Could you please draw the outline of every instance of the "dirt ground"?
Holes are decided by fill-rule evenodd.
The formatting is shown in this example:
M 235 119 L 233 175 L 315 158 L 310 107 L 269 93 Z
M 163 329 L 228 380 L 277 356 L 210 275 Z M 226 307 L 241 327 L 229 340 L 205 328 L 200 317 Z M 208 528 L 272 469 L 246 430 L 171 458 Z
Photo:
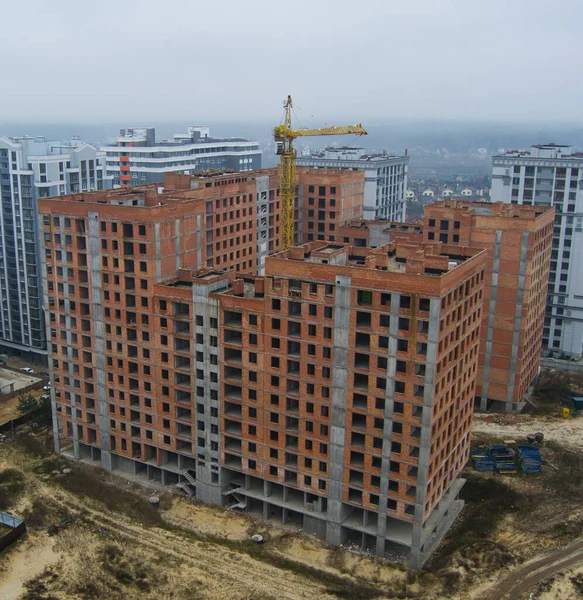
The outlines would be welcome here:
M 562 573 L 539 587 L 536 593 L 536 600 L 556 600 L 560 598 L 562 600 L 580 600 L 583 596 L 583 566 L 576 569 Z
M 475 414 L 472 429 L 475 434 L 484 434 L 501 438 L 505 440 L 514 439 L 524 439 L 528 433 L 543 432 L 545 440 L 559 443 L 565 447 L 577 450 L 583 449 L 583 416 L 566 419 L 561 418 L 526 414 L 512 415 L 495 415 Z
M 17 600 L 25 591 L 24 583 L 29 580 L 39 575 L 50 565 L 57 563 L 60 555 L 54 550 L 54 539 L 45 536 L 31 535 L 24 541 L 18 544 L 6 557 L 6 563 L 3 559 L 0 563 L 0 590 L 3 600 Z
M 19 402 L 19 394 L 9 399 L 4 398 L 0 395 L 0 426 L 20 416 L 20 414 L 17 409 Z M 42 390 L 32 390 L 29 392 L 25 392 L 25 394 L 34 396 L 37 400 L 43 395 L 49 393 Z
M 541 451 L 548 464 L 541 475 L 502 476 L 466 469 L 467 482 L 461 493 L 467 507 L 424 570 L 418 572 L 341 548 L 329 548 L 317 537 L 243 514 L 194 502 L 174 491 L 161 492 L 161 508 L 155 509 L 146 501 L 153 491 L 91 466 L 70 462 L 51 453 L 51 436 L 48 430 L 22 431 L 15 440 L 0 444 L 0 502 L 4 490 L 10 490 L 9 510 L 26 519 L 29 534 L 0 557 L 0 599 L 53 600 L 116 598 L 155 600 L 159 598 L 205 600 L 305 600 L 417 598 L 421 600 L 481 600 L 525 563 L 560 550 L 583 533 L 583 464 L 576 433 L 579 421 L 514 415 L 476 418 L 473 445 L 480 446 L 511 437 L 519 442 L 531 431 L 546 432 Z M 574 570 L 565 574 L 555 573 L 536 587 L 537 600 L 578 597 L 583 587 L 583 571 Z M 259 532 L 266 541 L 259 546 L 249 538 Z M 65 467 L 73 469 L 69 475 L 61 473 Z M 554 440 L 566 441 L 566 447 Z
M 121 598 L 136 599 L 180 598 L 199 600 L 229 599 L 238 600 L 301 600 L 347 598 L 358 599 L 403 597 L 419 587 L 422 574 L 344 550 L 326 548 L 319 539 L 295 530 L 216 507 L 204 506 L 175 493 L 161 494 L 161 509 L 155 509 L 146 502 L 151 491 L 90 466 L 70 463 L 50 453 L 50 439 L 37 430 L 35 437 L 24 434 L 12 442 L 0 445 L 0 495 L 3 473 L 10 469 L 24 475 L 21 491 L 13 495 L 11 511 L 25 518 L 30 533 L 0 558 L 0 598 L 17 598 L 21 600 Z M 424 586 L 439 598 L 440 582 L 435 578 Z M 264 536 L 264 544 L 256 544 L 249 539 L 257 532 Z M 65 476 L 61 470 L 68 466 L 73 471 Z

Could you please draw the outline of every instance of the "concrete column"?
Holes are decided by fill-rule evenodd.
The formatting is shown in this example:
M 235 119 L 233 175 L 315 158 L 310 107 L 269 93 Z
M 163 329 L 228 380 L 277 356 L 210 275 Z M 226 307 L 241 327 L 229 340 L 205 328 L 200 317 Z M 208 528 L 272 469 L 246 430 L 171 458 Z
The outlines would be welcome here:
M 376 552 L 378 556 L 384 556 L 388 505 L 388 490 L 390 474 L 390 454 L 391 450 L 394 406 L 395 377 L 396 369 L 400 298 L 401 294 L 392 292 L 391 296 L 390 315 L 389 344 L 387 362 L 385 403 L 381 473 L 378 515 L 377 536 Z
M 430 454 L 431 426 L 435 381 L 435 368 L 437 355 L 440 311 L 440 298 L 430 298 L 429 329 L 427 339 L 426 369 L 424 380 L 424 392 L 422 413 L 420 445 L 416 486 L 415 508 L 411 551 L 410 564 L 414 569 L 420 566 L 425 501 L 429 460 Z
M 202 259 L 202 242 L 203 244 L 202 235 L 203 237 L 202 221 L 203 215 L 197 213 L 196 218 L 196 227 L 197 231 L 196 242 L 197 260 L 196 265 L 197 270 L 202 268 L 203 264 Z M 206 245 L 206 239 L 205 242 Z
M 326 526 L 326 542 L 333 545 L 341 544 L 341 523 L 343 518 L 342 501 L 342 484 L 344 465 L 344 460 L 348 366 L 348 351 L 350 327 L 351 278 L 347 276 L 337 276 L 335 292 L 334 331 L 334 352 L 332 374 L 332 398 L 330 414 L 331 419 L 330 436 L 330 444 L 327 521 Z
M 102 272 L 99 221 L 98 212 L 90 211 L 87 219 L 88 237 L 88 261 L 90 272 L 90 281 L 91 287 L 90 291 L 93 345 L 92 351 L 95 376 L 97 410 L 99 422 L 100 435 L 99 444 L 101 451 L 101 468 L 112 470 L 112 461 L 110 451 L 110 440 L 106 373 L 105 340 L 102 298 Z
M 223 489 L 225 484 L 222 471 L 219 467 L 219 449 L 212 450 L 213 443 L 218 447 L 220 440 L 220 421 L 219 417 L 220 401 L 220 348 L 211 346 L 211 337 L 219 337 L 218 325 L 220 314 L 218 301 L 209 297 L 211 293 L 226 287 L 226 283 L 222 281 L 212 284 L 199 284 L 194 281 L 192 288 L 192 307 L 193 311 L 191 324 L 194 331 L 194 357 L 192 374 L 195 382 L 192 388 L 194 394 L 197 387 L 204 387 L 204 396 L 200 397 L 195 395 L 192 403 L 194 427 L 196 430 L 196 423 L 201 420 L 204 424 L 204 431 L 195 431 L 193 455 L 196 459 L 197 497 L 204 502 L 220 505 L 224 504 Z M 205 377 L 201 380 L 196 378 L 197 367 L 203 370 Z M 196 333 L 203 334 L 203 344 L 196 344 Z M 202 364 L 196 360 L 197 351 L 204 355 Z M 197 326 L 196 320 L 197 315 L 203 318 L 203 326 Z M 197 414 L 198 403 L 203 405 L 204 414 Z M 198 446 L 199 437 L 204 439 L 204 446 Z M 210 374 L 215 374 L 217 382 L 211 381 Z M 216 327 L 211 327 L 211 319 L 216 319 Z M 217 361 L 211 362 L 211 356 L 215 356 Z M 213 417 L 213 408 L 216 415 Z M 214 391 L 215 399 L 212 398 Z M 215 427 L 216 433 L 212 432 Z
M 256 203 L 255 207 L 256 225 L 256 255 L 257 273 L 261 276 L 264 272 L 265 259 L 269 252 L 268 242 L 269 214 L 268 204 L 269 186 L 269 176 L 256 177 Z
M 486 350 L 483 373 L 480 402 L 480 411 L 486 411 L 488 407 L 488 391 L 494 333 L 496 312 L 496 305 L 500 264 L 502 233 L 501 229 L 496 230 L 493 261 L 492 274 L 491 291 L 487 324 L 486 345 Z
M 155 249 L 156 271 L 156 282 L 160 282 L 162 277 L 161 266 L 161 226 L 159 222 L 154 224 L 154 235 Z
M 47 273 L 46 256 L 43 248 L 40 254 L 42 278 L 42 288 L 44 317 L 44 321 L 46 333 L 48 356 L 48 370 L 50 374 L 50 380 L 54 382 L 54 375 L 51 328 L 51 324 L 49 316 L 50 312 L 49 299 L 47 280 Z M 55 388 L 52 385 L 50 390 L 53 431 L 53 439 L 55 452 L 59 453 L 61 451 L 60 446 L 59 432 L 60 428 L 60 422 L 56 408 Z M 41 229 L 41 239 L 45 239 Z M 0 208 L 0 216 L 3 214 Z M 3 289 L 0 289 L 0 293 L 2 293 Z M 2 224 L 0 219 L 0 228 Z
M 65 318 L 65 327 L 67 348 L 68 366 L 69 389 L 73 428 L 73 451 L 75 459 L 80 459 L 79 440 L 77 423 L 76 402 L 75 398 L 76 392 L 74 385 L 75 376 L 71 353 L 72 343 L 72 338 L 70 308 L 71 302 L 69 298 L 70 291 L 69 280 L 69 272 L 70 268 L 67 263 L 66 233 L 63 222 L 65 217 L 61 217 L 60 224 L 58 230 L 61 237 L 61 252 L 63 260 L 63 295 Z M 58 330 L 61 325 L 57 323 Z
M 512 350 L 511 361 L 508 376 L 508 393 L 506 403 L 506 412 L 512 412 L 514 405 L 513 399 L 517 375 L 516 370 L 517 364 L 522 321 L 524 295 L 529 236 L 529 232 L 522 232 L 521 255 L 517 292 L 517 299 L 515 309 L 513 333 Z M 523 407 L 524 402 L 519 402 L 517 406 Z
M 174 221 L 175 250 L 175 264 L 177 272 L 181 267 L 181 234 L 180 219 L 176 218 Z M 198 235 L 197 238 L 201 238 Z

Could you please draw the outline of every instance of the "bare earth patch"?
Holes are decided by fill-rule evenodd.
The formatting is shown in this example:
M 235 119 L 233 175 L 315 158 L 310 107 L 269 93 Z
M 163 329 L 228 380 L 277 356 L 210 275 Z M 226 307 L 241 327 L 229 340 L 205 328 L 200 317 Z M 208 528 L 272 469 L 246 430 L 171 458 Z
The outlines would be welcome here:
M 17 600 L 25 590 L 24 582 L 42 573 L 46 567 L 59 561 L 60 556 L 54 547 L 54 540 L 43 535 L 38 536 L 28 536 L 25 542 L 18 544 L 0 560 L 0 597 L 4 600 Z

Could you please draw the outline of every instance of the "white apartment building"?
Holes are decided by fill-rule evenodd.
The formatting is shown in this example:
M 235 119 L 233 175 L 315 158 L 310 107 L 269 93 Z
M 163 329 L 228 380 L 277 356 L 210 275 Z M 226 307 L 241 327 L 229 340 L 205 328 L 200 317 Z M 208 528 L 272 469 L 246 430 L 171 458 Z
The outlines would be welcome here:
M 258 143 L 241 138 L 212 139 L 208 126 L 191 126 L 185 134 L 175 134 L 171 140 L 156 142 L 155 128 L 143 128 L 121 129 L 115 145 L 104 146 L 102 150 L 106 153 L 106 165 L 107 175 L 113 178 L 114 185 L 141 185 L 162 182 L 166 172 L 192 173 L 215 169 L 220 171 L 231 170 L 236 172 L 260 169 L 262 156 Z
M 88 143 L 75 139 L 66 142 L 48 141 L 43 137 L 28 137 L 0 138 L 0 350 L 27 354 L 33 361 L 47 355 L 46 334 L 42 309 L 41 268 L 37 198 L 110 188 L 112 180 L 104 175 L 104 154 Z M 63 241 L 63 255 L 67 254 L 66 245 L 73 242 L 74 232 Z
M 546 314 L 543 339 L 543 352 L 548 355 L 579 360 L 583 354 L 583 153 L 573 153 L 570 146 L 551 144 L 531 146 L 530 151 L 515 150 L 493 157 L 493 168 L 491 197 L 493 201 L 546 206 L 553 205 L 556 211 Z
M 359 170 L 365 172 L 364 213 L 364 219 L 382 219 L 396 221 L 405 221 L 406 215 L 406 201 L 407 179 L 409 157 L 384 153 L 376 154 L 367 154 L 365 148 L 353 147 L 328 147 L 323 150 L 307 155 L 297 156 L 297 165 L 304 167 Z

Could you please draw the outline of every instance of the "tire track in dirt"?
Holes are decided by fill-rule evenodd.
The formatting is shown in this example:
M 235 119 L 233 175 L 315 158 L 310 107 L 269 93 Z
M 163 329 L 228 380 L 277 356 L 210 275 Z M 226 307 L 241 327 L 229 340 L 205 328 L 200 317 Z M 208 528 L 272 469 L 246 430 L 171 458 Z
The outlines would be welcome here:
M 243 553 L 235 553 L 212 542 L 204 542 L 181 538 L 170 532 L 154 528 L 147 529 L 121 522 L 90 506 L 61 497 L 52 490 L 49 497 L 59 505 L 75 513 L 83 514 L 84 518 L 90 517 L 98 527 L 109 530 L 114 536 L 121 536 L 136 544 L 147 547 L 158 554 L 165 554 L 189 564 L 206 577 L 212 576 L 215 584 L 213 591 L 219 597 L 229 597 L 228 592 L 248 590 L 273 595 L 286 600 L 311 600 L 316 597 L 325 600 L 335 600 L 336 596 L 327 594 L 324 587 L 308 579 L 259 561 Z
M 505 578 L 493 585 L 476 600 L 518 600 L 533 590 L 537 584 L 557 573 L 583 564 L 583 539 L 578 539 L 564 548 L 532 561 L 510 572 Z

